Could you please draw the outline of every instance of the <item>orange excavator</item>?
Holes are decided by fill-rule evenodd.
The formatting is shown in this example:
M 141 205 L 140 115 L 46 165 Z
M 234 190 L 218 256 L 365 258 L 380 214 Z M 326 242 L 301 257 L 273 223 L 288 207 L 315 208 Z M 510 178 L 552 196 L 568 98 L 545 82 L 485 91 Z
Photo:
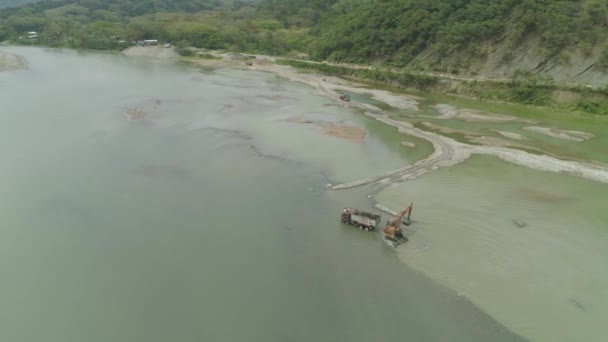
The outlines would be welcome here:
M 413 203 L 412 203 L 407 207 L 392 221 L 388 221 L 386 226 L 382 231 L 383 236 L 387 239 L 397 243 L 403 242 L 407 242 L 408 240 L 403 234 L 400 227 L 402 223 L 408 225 L 411 223 L 410 218 L 412 211 L 413 207 Z M 407 218 L 404 222 L 403 219 L 407 214 Z

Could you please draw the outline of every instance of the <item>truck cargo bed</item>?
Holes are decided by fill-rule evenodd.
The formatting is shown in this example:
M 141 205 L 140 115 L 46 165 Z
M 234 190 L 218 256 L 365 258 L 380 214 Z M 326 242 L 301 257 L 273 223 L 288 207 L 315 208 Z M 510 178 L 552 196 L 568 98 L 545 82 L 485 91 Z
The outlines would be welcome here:
M 365 230 L 371 231 L 375 230 L 378 225 L 381 221 L 380 215 L 377 215 L 355 209 L 351 208 L 345 208 L 341 215 L 341 223 L 347 224 L 355 226 Z

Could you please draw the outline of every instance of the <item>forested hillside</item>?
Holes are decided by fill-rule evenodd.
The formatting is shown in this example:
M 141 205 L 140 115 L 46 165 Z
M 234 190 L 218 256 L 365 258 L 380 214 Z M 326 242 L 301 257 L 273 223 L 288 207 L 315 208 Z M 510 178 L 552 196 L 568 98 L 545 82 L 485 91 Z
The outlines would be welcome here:
M 262 0 L 256 1 L 180 0 L 47 0 L 20 8 L 0 10 L 0 40 L 9 39 L 24 43 L 103 49 L 117 49 L 136 40 L 153 38 L 172 42 L 181 47 L 189 46 L 295 56 L 307 55 L 310 59 L 382 65 L 391 67 L 493 78 L 509 78 L 524 71 L 542 75 L 559 83 L 591 84 L 598 87 L 608 85 L 608 21 L 607 0 L 310 0 Z M 23 33 L 29 31 L 41 32 L 36 41 L 23 41 Z
M 142 39 L 156 39 L 172 42 L 181 47 L 190 46 L 217 49 L 221 48 L 239 51 L 254 51 L 275 54 L 283 54 L 291 50 L 305 50 L 306 44 L 299 41 L 306 36 L 306 31 L 286 28 L 271 16 L 260 16 L 256 9 L 248 4 L 252 1 L 238 0 L 234 1 L 222 0 L 48 0 L 18 8 L 0 9 L 0 41 L 8 39 L 18 43 L 29 44 L 39 44 L 62 47 L 105 49 L 118 49 Z M 35 40 L 28 39 L 26 33 L 30 31 L 40 32 Z
M 556 53 L 567 47 L 576 46 L 587 53 L 600 41 L 607 22 L 606 0 L 462 0 L 456 1 L 434 0 L 407 0 L 403 1 L 353 1 L 349 7 L 339 9 L 322 24 L 319 44 L 315 50 L 319 57 L 360 62 L 372 59 L 387 60 L 395 64 L 406 64 L 429 47 L 443 54 L 450 53 L 467 48 L 473 53 L 480 53 L 478 43 L 488 41 L 508 40 L 513 47 L 528 35 L 536 33 L 548 55 Z
M 13 7 L 20 6 L 26 4 L 35 2 L 40 0 L 0 0 L 0 9 L 9 7 Z
M 603 72 L 608 65 L 607 24 L 607 2 L 603 0 L 464 0 L 456 1 L 434 0 L 408 0 L 404 1 L 350 1 L 346 7 L 342 1 L 332 8 L 336 11 L 319 25 L 317 36 L 310 50 L 314 58 L 353 62 L 380 62 L 396 66 L 455 73 L 483 73 L 509 77 L 518 69 L 545 71 L 551 76 L 559 77 L 565 66 L 577 65 L 582 67 L 576 72 Z

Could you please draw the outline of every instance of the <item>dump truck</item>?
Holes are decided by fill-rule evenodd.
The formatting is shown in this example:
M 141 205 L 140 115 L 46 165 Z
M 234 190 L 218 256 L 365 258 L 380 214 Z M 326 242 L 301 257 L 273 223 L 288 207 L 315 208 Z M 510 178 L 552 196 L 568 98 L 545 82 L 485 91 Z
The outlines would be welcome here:
M 351 208 L 345 208 L 341 215 L 341 223 L 347 224 L 358 227 L 361 229 L 368 231 L 374 231 L 378 225 L 381 221 L 380 215 L 377 215 Z

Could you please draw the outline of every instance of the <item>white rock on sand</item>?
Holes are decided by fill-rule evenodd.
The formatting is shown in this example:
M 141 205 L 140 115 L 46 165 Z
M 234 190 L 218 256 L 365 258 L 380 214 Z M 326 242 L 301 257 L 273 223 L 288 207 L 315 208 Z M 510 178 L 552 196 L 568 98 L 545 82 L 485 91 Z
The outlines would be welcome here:
M 413 110 L 419 110 L 416 100 L 420 100 L 421 98 L 411 95 L 406 96 L 402 94 L 398 95 L 387 91 L 373 89 L 375 90 L 367 92 L 371 94 L 371 98 L 389 105 L 389 106 L 400 109 Z M 350 88 L 350 91 L 357 93 L 361 93 L 360 89 L 354 88 Z M 365 94 L 365 92 L 362 93 Z
M 441 115 L 436 118 L 439 119 L 450 119 L 455 118 L 458 114 L 458 109 L 454 107 L 449 105 L 443 104 L 436 104 L 435 108 Z
M 172 58 L 179 57 L 179 55 L 175 49 L 176 48 L 165 48 L 161 46 L 134 46 L 126 49 L 122 51 L 123 54 L 129 56 L 151 57 L 156 58 Z
M 505 137 L 510 139 L 517 140 L 528 140 L 530 139 L 520 134 L 512 132 L 498 130 L 496 129 L 495 129 L 490 130 L 496 132 Z
M 434 118 L 438 119 L 454 119 L 454 118 L 470 122 L 494 122 L 498 123 L 507 122 L 519 122 L 536 123 L 533 121 L 519 118 L 515 116 L 492 113 L 487 113 L 465 108 L 458 108 L 445 104 L 439 104 L 434 106 L 441 115 Z
M 0 51 L 0 71 L 8 70 L 12 70 L 25 69 L 27 66 L 25 59 L 20 56 Z
M 567 130 L 563 130 L 552 128 L 536 126 L 527 126 L 522 129 L 529 131 L 538 133 L 550 136 L 555 138 L 580 142 L 590 139 L 594 137 L 594 135 L 590 133 L 584 132 Z

